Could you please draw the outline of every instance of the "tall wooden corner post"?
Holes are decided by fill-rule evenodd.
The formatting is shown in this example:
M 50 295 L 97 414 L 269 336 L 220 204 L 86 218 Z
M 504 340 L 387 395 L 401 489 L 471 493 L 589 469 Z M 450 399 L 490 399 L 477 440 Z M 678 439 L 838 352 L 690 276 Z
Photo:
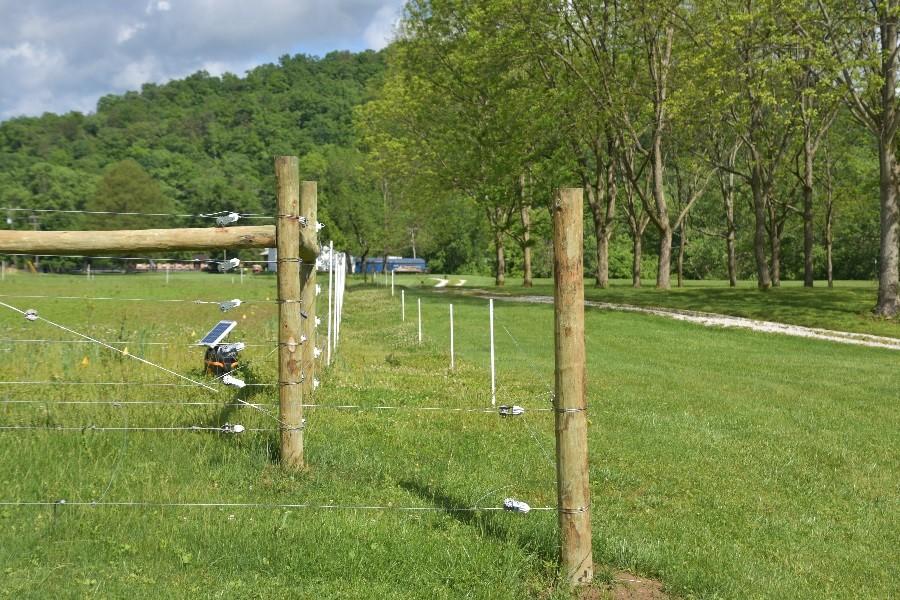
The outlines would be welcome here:
M 557 456 L 558 515 L 560 531 L 561 568 L 564 576 L 573 586 L 591 582 L 593 574 L 587 437 L 583 263 L 583 190 L 579 188 L 564 188 L 559 190 L 554 200 L 553 213 L 555 298 L 555 425 Z
M 281 429 L 280 457 L 283 465 L 293 468 L 304 467 L 302 405 L 305 392 L 312 389 L 314 370 L 315 322 L 315 263 L 318 253 L 316 237 L 316 183 L 300 182 L 297 157 L 282 156 L 274 159 L 277 184 L 277 204 L 276 227 L 279 315 L 279 398 Z

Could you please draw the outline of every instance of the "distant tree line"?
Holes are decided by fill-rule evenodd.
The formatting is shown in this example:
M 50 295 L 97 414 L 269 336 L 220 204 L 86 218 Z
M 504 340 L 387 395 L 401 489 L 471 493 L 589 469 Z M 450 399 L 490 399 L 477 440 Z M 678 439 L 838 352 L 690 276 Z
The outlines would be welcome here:
M 648 268 L 655 270 L 657 288 L 667 288 L 686 277 L 755 278 L 761 290 L 780 285 L 784 278 L 798 278 L 811 287 L 816 279 L 878 278 L 877 314 L 894 317 L 900 308 L 896 130 L 900 117 L 897 83 L 899 3 L 893 0 L 866 3 L 837 0 L 704 0 L 699 2 L 591 0 L 463 2 L 458 0 L 409 0 L 397 40 L 388 52 L 388 68 L 380 95 L 355 111 L 363 145 L 393 194 L 414 193 L 428 199 L 445 197 L 476 207 L 490 231 L 497 285 L 503 284 L 512 249 L 528 283 L 532 274 L 527 255 L 542 235 L 553 190 L 566 184 L 584 187 L 593 237 L 591 264 L 599 287 L 607 286 L 611 277 L 630 276 L 637 287 Z

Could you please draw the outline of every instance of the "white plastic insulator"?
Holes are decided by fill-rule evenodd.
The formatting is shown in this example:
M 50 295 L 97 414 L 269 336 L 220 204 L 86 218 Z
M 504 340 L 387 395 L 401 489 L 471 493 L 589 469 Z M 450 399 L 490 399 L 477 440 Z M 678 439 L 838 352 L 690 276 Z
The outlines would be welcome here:
M 234 269 L 240 266 L 241 262 L 239 258 L 233 258 L 228 260 L 223 263 L 223 270 L 228 271 Z
M 233 212 L 231 212 L 226 215 L 223 215 L 216 218 L 216 224 L 220 227 L 224 227 L 232 223 L 237 222 L 240 218 L 240 214 Z
M 322 352 L 321 348 L 316 347 L 315 349 L 314 347 L 314 358 L 318 359 L 320 356 Z
M 302 335 L 301 334 L 299 343 L 301 344 L 305 343 L 308 339 L 305 335 Z
M 233 300 L 223 302 L 219 304 L 219 307 L 222 312 L 226 312 L 234 308 L 241 306 L 242 302 L 240 299 L 231 299 Z
M 230 385 L 238 388 L 242 388 L 246 386 L 246 383 L 242 380 L 235 377 L 227 373 L 222 379 L 222 383 L 226 385 Z
M 321 286 L 320 284 L 316 284 L 315 288 L 315 292 L 316 296 L 320 295 L 322 290 Z
M 36 310 L 34 309 L 29 309 L 25 311 L 24 315 L 27 320 L 32 321 L 36 321 L 38 318 L 38 314 Z
M 315 326 L 318 328 L 321 324 L 321 318 L 317 316 L 315 319 Z
M 240 352 L 244 350 L 247 345 L 243 342 L 234 342 L 236 343 L 223 344 L 219 346 L 222 351 L 229 352 Z
M 321 382 L 316 378 L 314 378 L 313 381 L 313 386 L 314 390 L 319 388 Z
M 523 407 L 516 405 L 508 406 L 510 405 L 501 405 L 499 408 L 499 412 L 500 416 L 519 416 L 525 413 L 525 409 Z
M 526 503 L 522 501 L 511 498 L 506 498 L 503 504 L 503 508 L 507 511 L 523 513 L 523 514 L 527 513 L 531 510 L 530 506 Z
M 325 228 L 325 224 L 321 222 L 317 222 L 316 225 L 316 230 L 317 232 L 320 231 Z

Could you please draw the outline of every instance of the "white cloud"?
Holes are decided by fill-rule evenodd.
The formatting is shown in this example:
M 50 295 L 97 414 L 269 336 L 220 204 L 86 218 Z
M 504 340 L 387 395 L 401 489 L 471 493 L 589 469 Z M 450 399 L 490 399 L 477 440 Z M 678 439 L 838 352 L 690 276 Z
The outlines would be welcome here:
M 123 26 L 119 29 L 116 40 L 119 45 L 132 39 L 137 32 L 145 28 L 145 23 L 135 23 L 137 24 Z
M 394 35 L 395 30 L 399 21 L 399 8 L 393 5 L 385 5 L 378 9 L 372 20 L 366 28 L 363 34 L 364 39 L 370 48 L 378 50 L 388 45 Z
M 149 15 L 155 12 L 166 12 L 171 10 L 171 3 L 166 0 L 152 0 L 146 5 L 145 13 Z
M 50 110 L 60 112 L 92 108 L 100 96 L 139 88 L 142 83 L 163 81 L 184 76 L 202 68 L 215 75 L 228 71 L 240 74 L 253 65 L 276 60 L 280 55 L 300 52 L 321 55 L 331 50 L 381 48 L 389 42 L 403 0 L 184 0 L 151 0 L 137 4 L 115 0 L 31 0 L 27 2 L 3 3 L 0 38 L 0 119 Z

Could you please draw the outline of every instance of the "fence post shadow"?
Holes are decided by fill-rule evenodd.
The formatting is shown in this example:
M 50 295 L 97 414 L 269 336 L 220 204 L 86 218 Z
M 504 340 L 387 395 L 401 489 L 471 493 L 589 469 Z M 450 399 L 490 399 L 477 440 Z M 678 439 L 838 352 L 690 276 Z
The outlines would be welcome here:
M 490 512 L 471 510 L 472 505 L 444 490 L 413 480 L 405 479 L 398 482 L 399 487 L 428 501 L 445 511 L 448 515 L 461 523 L 477 528 L 488 536 L 498 541 L 515 544 L 525 551 L 533 553 L 546 562 L 556 562 L 558 558 L 558 550 L 555 532 L 556 520 L 551 521 L 545 529 L 538 526 L 516 527 L 511 520 L 541 518 L 536 515 L 507 515 L 494 510 Z M 542 535 L 546 529 L 549 535 Z

